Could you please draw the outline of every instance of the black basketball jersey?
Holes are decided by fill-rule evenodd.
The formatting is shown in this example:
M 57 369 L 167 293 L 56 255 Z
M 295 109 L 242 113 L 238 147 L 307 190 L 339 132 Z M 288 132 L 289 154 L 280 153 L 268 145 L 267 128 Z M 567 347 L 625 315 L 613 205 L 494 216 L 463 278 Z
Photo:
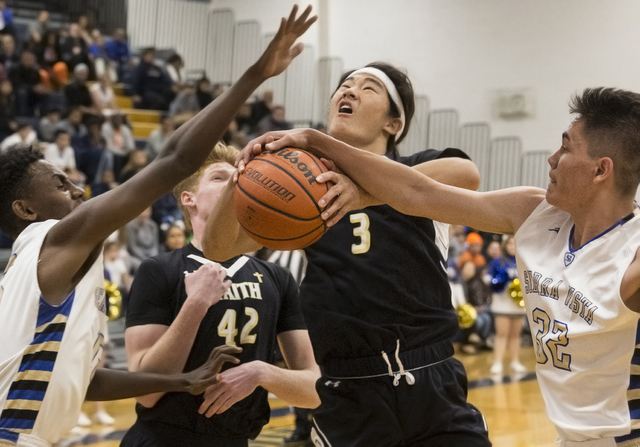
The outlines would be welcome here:
M 450 287 L 447 280 L 446 257 L 448 242 L 448 226 L 428 219 L 404 215 L 385 205 L 353 211 L 347 214 L 316 243 L 306 249 L 308 264 L 306 276 L 301 286 L 301 298 L 303 310 L 317 362 L 321 365 L 330 360 L 377 356 L 383 351 L 394 352 L 399 339 L 401 352 L 452 338 L 458 329 L 457 318 L 452 306 Z M 447 157 L 469 158 L 461 151 L 454 148 L 442 151 L 428 150 L 397 160 L 402 163 L 411 166 L 430 160 Z
M 243 347 L 239 358 L 243 364 L 258 359 L 272 364 L 277 344 L 276 335 L 289 330 L 306 329 L 300 308 L 297 284 L 289 272 L 277 265 L 249 257 L 249 261 L 234 275 L 232 285 L 218 303 L 211 307 L 201 322 L 184 370 L 191 371 L 204 363 L 215 346 L 233 344 Z M 126 320 L 127 327 L 149 324 L 171 325 L 187 298 L 184 282 L 185 276 L 203 266 L 200 262 L 186 257 L 191 254 L 203 256 L 202 252 L 190 244 L 182 248 L 144 260 L 136 274 L 131 290 Z M 226 412 L 207 418 L 197 412 L 203 401 L 203 395 L 196 396 L 186 393 L 167 393 L 150 409 L 137 405 L 136 409 L 140 422 L 160 422 L 199 434 L 206 434 L 223 438 L 248 438 L 256 436 L 269 419 L 270 413 L 267 391 L 259 386 L 251 395 L 234 405 Z M 221 264 L 228 268 L 238 257 Z

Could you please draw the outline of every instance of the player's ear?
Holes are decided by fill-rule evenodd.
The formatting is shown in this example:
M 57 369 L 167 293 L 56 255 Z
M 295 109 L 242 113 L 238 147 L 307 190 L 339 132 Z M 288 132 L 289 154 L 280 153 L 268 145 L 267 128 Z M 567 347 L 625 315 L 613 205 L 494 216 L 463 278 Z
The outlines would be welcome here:
M 608 157 L 604 157 L 597 160 L 596 170 L 594 178 L 594 183 L 599 183 L 604 181 L 612 177 L 614 172 L 614 167 L 612 159 Z
M 383 129 L 384 130 L 388 133 L 392 135 L 396 135 L 400 131 L 402 124 L 402 122 L 400 118 L 390 118 L 385 125 Z
M 195 195 L 193 192 L 189 191 L 183 191 L 180 196 L 181 204 L 186 207 L 191 207 L 195 206 Z
M 32 222 L 36 221 L 37 217 L 37 213 L 30 207 L 26 201 L 22 200 L 15 200 L 12 204 L 12 210 L 14 213 L 20 220 Z

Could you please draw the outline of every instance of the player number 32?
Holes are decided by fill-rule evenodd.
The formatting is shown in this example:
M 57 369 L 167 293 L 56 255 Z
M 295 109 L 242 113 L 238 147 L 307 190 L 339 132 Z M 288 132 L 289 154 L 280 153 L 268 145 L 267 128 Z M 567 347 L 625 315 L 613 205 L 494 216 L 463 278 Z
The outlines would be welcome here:
M 237 324 L 238 320 L 236 310 L 232 309 L 227 309 L 218 326 L 218 336 L 225 338 L 225 344 L 235 346 L 236 342 L 235 340 L 238 333 Z M 258 322 L 258 312 L 253 308 L 247 306 L 244 310 L 249 319 L 243 326 L 240 336 L 240 344 L 255 344 L 257 335 L 251 333 L 251 332 Z
M 550 316 L 542 309 L 537 308 L 532 311 L 532 318 L 534 322 L 540 325 L 535 337 L 536 341 L 536 349 L 537 363 L 545 364 L 551 359 L 555 368 L 571 371 L 570 367 L 571 361 L 571 355 L 560 352 L 560 348 L 566 348 L 569 342 L 568 333 L 568 328 L 566 324 L 556 320 L 551 320 Z

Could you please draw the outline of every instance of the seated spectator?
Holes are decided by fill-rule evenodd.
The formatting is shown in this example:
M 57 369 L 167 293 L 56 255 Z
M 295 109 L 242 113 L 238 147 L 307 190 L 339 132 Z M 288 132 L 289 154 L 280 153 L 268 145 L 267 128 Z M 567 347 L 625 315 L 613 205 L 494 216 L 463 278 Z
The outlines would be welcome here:
M 73 140 L 72 145 L 75 151 L 77 168 L 85 174 L 87 178 L 87 184 L 92 185 L 99 179 L 102 178 L 102 173 L 106 170 L 112 171 L 113 167 L 113 157 L 106 147 L 106 143 L 101 131 L 101 123 L 96 120 L 91 120 L 88 126 L 88 134 L 81 138 L 77 138 Z
M 89 18 L 86 14 L 83 14 L 78 17 L 77 23 L 80 30 L 80 35 L 84 40 L 87 46 L 87 48 L 93 43 L 92 32 L 94 28 Z
M 74 79 L 65 87 L 64 91 L 68 107 L 79 107 L 84 114 L 89 113 L 95 115 L 99 115 L 99 112 L 93 108 L 93 101 L 92 96 L 86 83 L 89 73 L 88 65 L 81 63 L 76 65 L 73 71 Z
M 87 135 L 87 129 L 83 122 L 83 115 L 82 110 L 78 107 L 73 107 L 69 109 L 67 117 L 59 122 L 56 126 L 56 129 L 62 129 L 66 130 L 71 137 L 72 141 L 77 138 L 81 138 Z
M 100 31 L 96 27 L 92 32 L 93 43 L 89 47 L 89 55 L 93 62 L 97 80 L 102 76 L 106 74 L 111 82 L 115 82 L 118 80 L 117 71 L 117 64 L 110 59 L 107 54 L 105 40 Z
M 10 70 L 8 76 L 13 86 L 16 98 L 16 111 L 19 116 L 27 116 L 31 117 L 35 116 L 35 110 L 40 107 L 45 90 L 42 84 L 41 77 L 35 63 L 35 55 L 30 51 L 24 50 L 20 56 L 20 61 L 17 65 L 13 65 Z
M 162 68 L 155 63 L 155 48 L 146 48 L 142 53 L 140 62 L 134 70 L 132 85 L 132 90 L 133 94 L 132 99 L 136 108 L 161 110 L 167 111 L 170 103 L 173 98 L 172 85 L 172 81 Z
M 477 233 L 472 232 L 467 235 L 466 241 L 467 247 L 465 251 L 461 253 L 458 259 L 458 268 L 461 272 L 466 263 L 471 263 L 475 268 L 481 269 L 486 266 L 486 260 L 481 253 L 483 245 L 483 238 Z
M 186 71 L 184 68 L 184 62 L 182 58 L 179 54 L 175 53 L 168 58 L 167 63 L 166 69 L 168 74 L 171 79 L 176 93 L 182 90 L 186 86 L 187 82 Z
M 164 236 L 163 251 L 167 252 L 184 247 L 186 243 L 186 237 L 184 228 L 181 225 L 173 224 L 164 232 Z
M 213 88 L 212 89 L 213 98 L 215 99 L 217 98 L 224 93 L 225 89 L 224 88 L 221 84 L 214 84 Z
M 32 145 L 37 144 L 37 136 L 31 124 L 24 122 L 18 122 L 16 132 L 12 134 L 3 140 L 0 144 L 0 151 L 6 151 L 10 147 L 16 144 L 22 143 L 23 144 Z
M 68 28 L 68 34 L 60 39 L 59 49 L 60 51 L 62 60 L 66 63 L 69 70 L 74 71 L 75 67 L 80 64 L 85 64 L 89 70 L 88 79 L 94 79 L 94 76 L 92 72 L 93 67 L 88 54 L 88 46 L 82 36 L 80 26 L 76 23 L 71 23 Z
M 123 28 L 116 28 L 113 33 L 113 38 L 105 43 L 105 52 L 108 58 L 116 64 L 118 80 L 122 82 L 123 76 L 123 68 L 129 63 L 131 56 L 129 45 L 126 39 L 126 35 Z
M 38 14 L 35 22 L 31 22 L 29 26 L 29 34 L 33 36 L 37 34 L 41 37 L 41 41 L 50 28 L 50 22 L 49 24 L 50 16 L 48 10 L 39 10 Z
M 203 109 L 209 105 L 214 99 L 214 97 L 211 91 L 211 84 L 209 80 L 205 76 L 197 81 L 196 95 L 200 109 Z
M 123 297 L 127 294 L 130 288 L 132 280 L 127 264 L 121 255 L 121 247 L 118 241 L 106 241 L 104 245 L 104 266 L 109 275 L 111 282 L 117 285 Z
M 118 179 L 122 169 L 128 157 L 129 153 L 135 149 L 135 143 L 132 132 L 128 126 L 123 123 L 123 115 L 116 113 L 107 118 L 102 127 L 102 135 L 106 142 L 107 149 L 113 156 L 113 168 L 114 174 Z
M 140 149 L 134 149 L 129 155 L 127 162 L 122 169 L 119 180 L 120 183 L 124 183 L 147 166 L 149 162 L 148 161 L 147 154 L 144 150 Z
M 175 125 L 173 119 L 169 116 L 163 116 L 161 127 L 153 130 L 147 140 L 146 149 L 149 161 L 153 161 L 162 150 L 175 130 Z
M 6 1 L 0 1 L 0 34 L 10 35 L 14 37 L 16 33 L 15 27 L 13 21 L 13 15 L 11 9 L 7 8 Z
M 40 119 L 39 128 L 39 136 L 42 141 L 50 143 L 54 141 L 55 136 L 56 128 L 61 119 L 62 114 L 60 108 L 53 107 L 48 109 L 45 116 Z
M 118 110 L 115 101 L 115 94 L 111 84 L 110 76 L 106 73 L 103 73 L 98 76 L 98 82 L 94 83 L 89 89 L 91 96 L 93 109 L 100 112 L 103 116 L 109 116 Z
M 92 198 L 109 191 L 115 188 L 119 185 L 115 180 L 114 174 L 112 170 L 104 170 L 98 180 L 91 184 L 91 192 Z
M 166 231 L 171 225 L 176 224 L 183 225 L 183 215 L 179 207 L 178 202 L 174 195 L 171 193 L 167 193 L 152 205 L 152 218 L 154 222 L 156 222 L 162 231 Z
M 247 135 L 253 134 L 255 128 L 252 117 L 252 106 L 250 103 L 246 103 L 241 106 L 236 115 L 235 119 L 237 130 L 238 132 L 242 132 Z
M 16 114 L 15 101 L 12 84 L 9 80 L 0 81 L 0 142 L 16 131 L 18 126 L 15 118 Z
M 178 115 L 194 115 L 201 110 L 196 93 L 195 85 L 190 81 L 185 83 L 183 88 L 177 95 L 169 107 L 169 114 L 172 118 Z
M 272 107 L 271 113 L 259 121 L 256 127 L 256 131 L 257 135 L 262 135 L 271 131 L 290 130 L 294 127 L 285 119 L 285 111 L 284 107 L 280 105 L 277 105 Z
M 20 59 L 20 55 L 16 48 L 15 41 L 12 35 L 2 35 L 1 40 L 2 46 L 0 54 L 0 62 L 4 67 L 5 73 L 8 73 L 13 66 L 18 64 Z
M 263 92 L 261 98 L 254 101 L 251 105 L 251 116 L 252 126 L 254 127 L 263 119 L 271 114 L 274 106 L 273 102 L 273 90 L 268 89 Z
M 70 145 L 70 135 L 64 130 L 61 129 L 56 131 L 54 142 L 47 145 L 43 151 L 44 159 L 57 166 L 64 171 L 76 169 L 75 154 L 74 150 Z
M 244 148 L 248 142 L 248 137 L 246 133 L 239 131 L 236 121 L 232 121 L 227 129 L 223 135 L 222 139 L 225 144 L 232 146 L 238 149 Z
M 137 217 L 126 225 L 127 243 L 127 249 L 129 253 L 134 259 L 138 261 L 136 267 L 145 259 L 149 257 L 154 256 L 159 253 L 159 230 L 157 225 L 151 218 L 152 208 L 148 208 Z
M 58 91 L 62 90 L 69 80 L 69 73 L 67 65 L 62 59 L 59 48 L 59 33 L 54 30 L 49 30 L 44 35 L 40 44 L 37 49 L 37 59 L 41 69 L 45 71 L 49 79 L 50 89 L 54 91 Z

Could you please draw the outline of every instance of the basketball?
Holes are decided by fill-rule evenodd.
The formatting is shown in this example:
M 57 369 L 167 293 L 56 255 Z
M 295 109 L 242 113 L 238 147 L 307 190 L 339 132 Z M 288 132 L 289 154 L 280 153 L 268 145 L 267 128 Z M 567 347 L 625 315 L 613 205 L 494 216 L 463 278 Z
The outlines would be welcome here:
M 316 182 L 316 177 L 327 170 L 319 159 L 306 151 L 290 148 L 284 148 L 276 151 L 265 152 L 250 161 L 239 178 L 234 193 L 234 199 L 237 218 L 242 227 L 252 238 L 266 247 L 278 250 L 291 250 L 303 248 L 317 241 L 325 232 L 327 228 L 321 216 L 322 210 L 316 202 L 329 190 L 329 185 Z

